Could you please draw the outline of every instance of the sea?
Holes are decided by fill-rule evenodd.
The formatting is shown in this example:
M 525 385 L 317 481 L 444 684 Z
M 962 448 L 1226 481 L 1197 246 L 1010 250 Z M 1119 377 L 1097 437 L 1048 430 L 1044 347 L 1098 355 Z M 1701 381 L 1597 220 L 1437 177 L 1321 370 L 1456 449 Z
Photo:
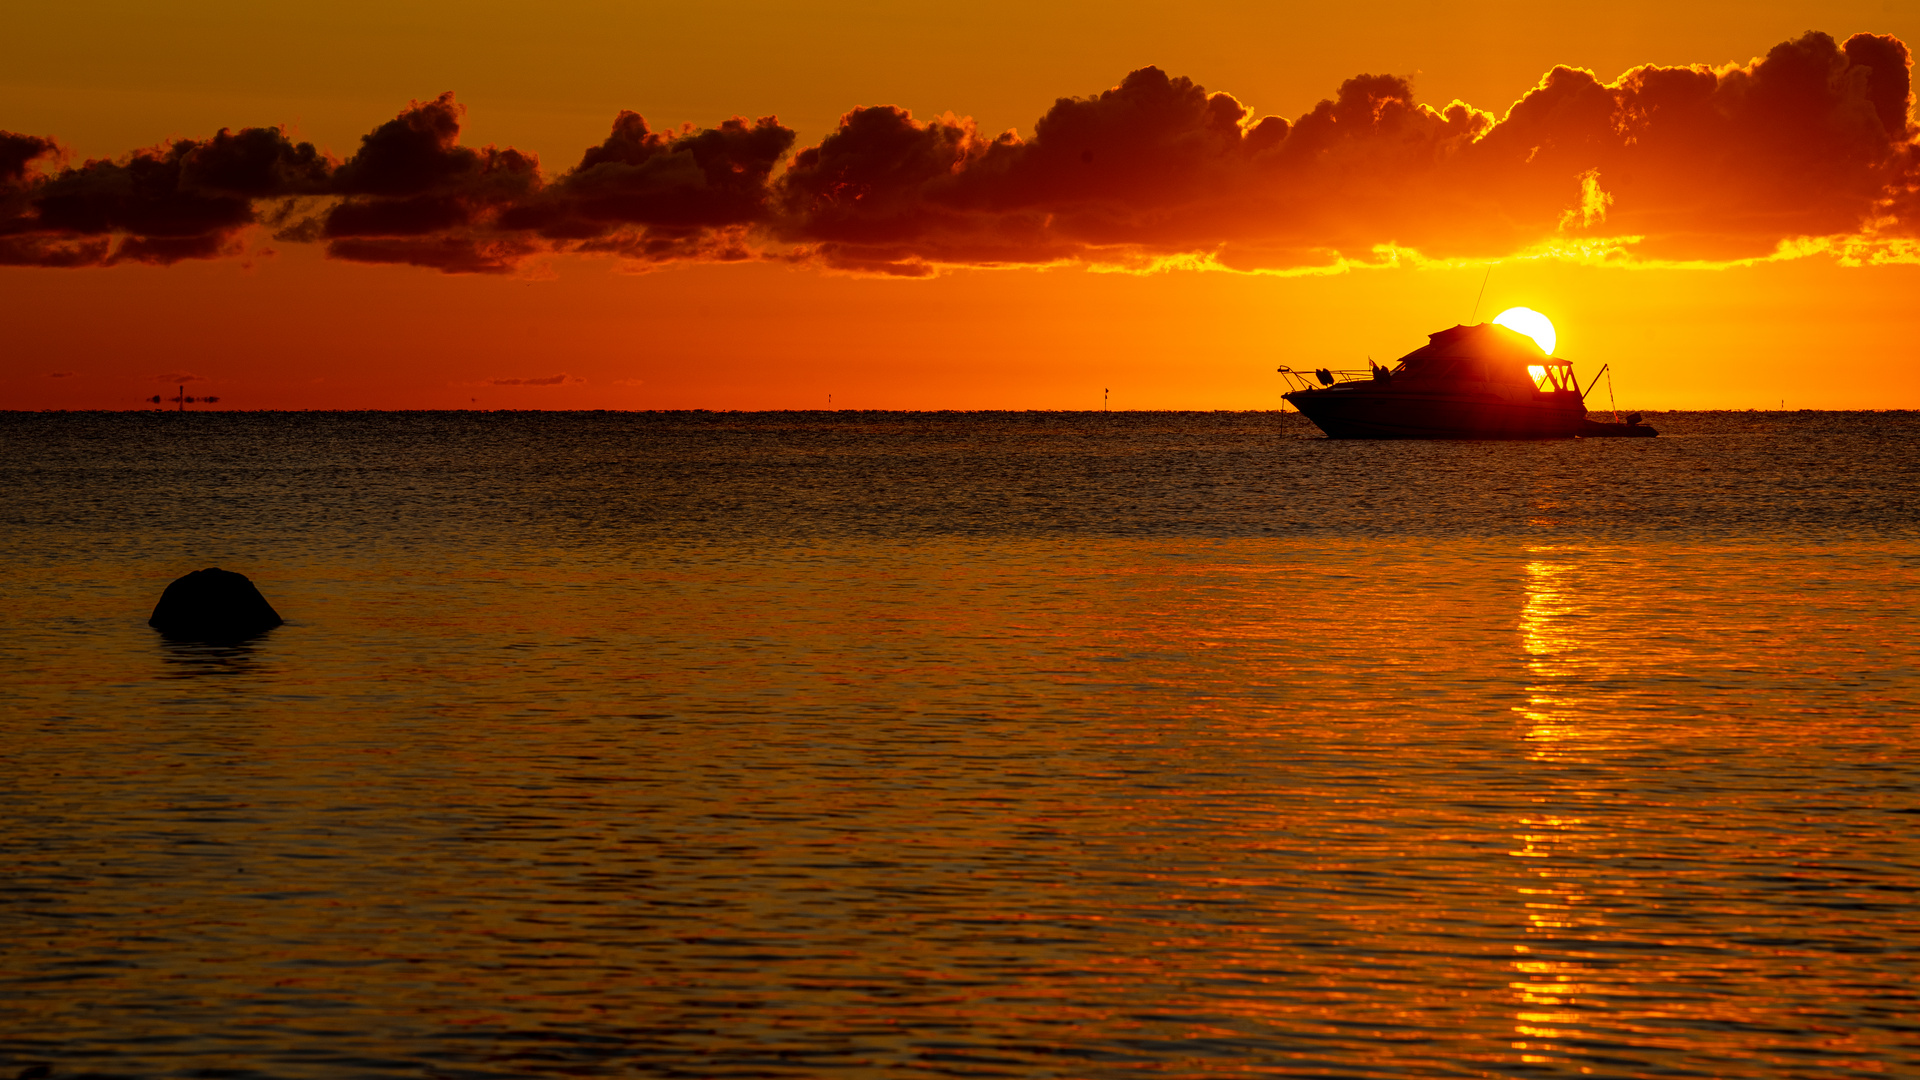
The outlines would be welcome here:
M 1652 412 L 1660 438 L 1525 442 L 1334 442 L 1292 412 L 0 413 L 0 1078 L 1013 1077 L 1844 1077 L 1920 1075 L 1920 418 L 1913 412 Z M 209 565 L 247 574 L 287 622 L 244 644 L 174 643 L 145 624 L 167 582 Z

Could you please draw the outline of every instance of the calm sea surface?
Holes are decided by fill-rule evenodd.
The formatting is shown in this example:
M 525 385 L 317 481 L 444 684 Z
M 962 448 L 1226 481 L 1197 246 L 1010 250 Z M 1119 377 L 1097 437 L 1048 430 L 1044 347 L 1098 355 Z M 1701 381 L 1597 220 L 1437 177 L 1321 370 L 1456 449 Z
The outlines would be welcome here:
M 1920 414 L 1742 413 L 1652 415 L 1663 438 L 1542 443 L 1334 443 L 1283 414 L 14 414 L 0 426 L 0 1076 L 395 1077 L 1845 1076 L 1920 1072 Z M 205 565 L 249 574 L 289 622 L 244 647 L 169 644 L 143 623 L 168 580 Z

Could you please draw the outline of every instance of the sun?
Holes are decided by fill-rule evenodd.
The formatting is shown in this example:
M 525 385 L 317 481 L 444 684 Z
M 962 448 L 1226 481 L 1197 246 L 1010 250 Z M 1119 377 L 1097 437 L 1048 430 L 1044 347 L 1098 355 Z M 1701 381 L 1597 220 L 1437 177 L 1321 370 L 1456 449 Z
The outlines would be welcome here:
M 1491 321 L 1495 324 L 1501 325 L 1531 337 L 1547 355 L 1552 356 L 1557 340 L 1556 332 L 1551 322 L 1545 315 L 1526 307 L 1515 307 L 1502 312 Z

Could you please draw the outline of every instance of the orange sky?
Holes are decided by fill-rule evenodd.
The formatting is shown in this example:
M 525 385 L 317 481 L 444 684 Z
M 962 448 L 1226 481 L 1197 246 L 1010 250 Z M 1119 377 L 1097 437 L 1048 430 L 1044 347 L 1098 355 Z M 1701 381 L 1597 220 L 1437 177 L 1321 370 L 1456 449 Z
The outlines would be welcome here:
M 1555 319 L 1563 354 L 1588 373 L 1611 363 L 1623 407 L 1920 407 L 1920 266 L 1909 260 L 1916 222 L 1885 214 L 1844 266 L 1835 221 L 1851 222 L 1869 156 L 1844 173 L 1860 117 L 1806 122 L 1852 139 L 1811 148 L 1662 127 L 1588 161 L 1573 147 L 1581 86 L 1563 93 L 1571 104 L 1529 119 L 1508 110 L 1557 64 L 1590 69 L 1602 84 L 1638 65 L 1744 65 L 1812 29 L 1920 42 L 1920 7 L 1891 3 L 1614 4 L 1603 11 L 1478 4 L 1472 14 L 1390 3 L 1349 11 L 1287 11 L 1269 5 L 335 5 L 323 13 L 264 13 L 239 3 L 166 16 L 133 4 L 74 5 L 15 16 L 28 43 L 0 74 L 0 130 L 54 138 L 74 165 L 218 129 L 279 125 L 348 163 L 362 136 L 447 89 L 465 106 L 457 143 L 539 156 L 542 207 L 569 193 L 564 176 L 631 108 L 655 131 L 777 115 L 792 139 L 768 183 L 787 186 L 779 214 L 731 234 L 754 259 L 643 265 L 610 255 L 566 253 L 564 244 L 495 218 L 527 193 L 494 198 L 474 221 L 499 236 L 536 237 L 506 274 L 449 273 L 331 258 L 322 242 L 276 240 L 259 224 L 218 236 L 237 255 L 107 267 L 0 267 L 7 408 L 130 408 L 178 374 L 228 407 L 1275 408 L 1277 365 L 1363 367 L 1468 317 L 1485 276 L 1481 319 L 1514 304 Z M 1490 115 L 1450 134 L 1390 89 L 1369 100 L 1381 125 L 1373 141 L 1325 150 L 1345 171 L 1261 165 L 1252 135 L 1134 145 L 1095 105 L 1059 115 L 1050 132 L 1035 125 L 1059 97 L 1093 98 L 1153 64 L 1317 139 L 1304 117 L 1362 72 L 1408 79 L 1413 100 L 1438 110 L 1457 97 Z M 896 105 L 913 112 L 873 140 L 967 138 L 960 126 L 922 128 L 949 110 L 977 121 L 977 147 L 887 189 L 901 170 L 859 172 L 873 141 L 789 169 L 855 106 Z M 1393 263 L 1326 273 L 1096 272 L 1184 251 L 1266 271 Z M 405 202 L 367 170 L 309 207 L 342 199 L 385 213 Z M 1718 269 L 1666 264 L 1751 259 L 1820 234 L 1828 252 Z M 1611 266 L 1541 254 L 1646 237 Z M 1714 100 L 1726 108 L 1808 110 L 1738 85 Z M 1405 161 L 1455 155 L 1469 165 L 1389 184 Z M 1592 164 L 1607 202 L 1580 218 L 1579 170 Z M 988 144 L 1016 127 L 1023 158 Z M 870 201 L 829 205 L 850 179 Z M 346 217 L 316 218 L 341 243 Z M 861 274 L 882 264 L 930 277 Z

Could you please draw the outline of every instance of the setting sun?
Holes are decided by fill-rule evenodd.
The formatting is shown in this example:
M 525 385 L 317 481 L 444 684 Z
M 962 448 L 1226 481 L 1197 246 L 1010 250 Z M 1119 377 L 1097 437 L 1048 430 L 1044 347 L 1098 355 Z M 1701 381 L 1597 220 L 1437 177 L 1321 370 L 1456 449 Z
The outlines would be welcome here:
M 1557 342 L 1556 332 L 1551 322 L 1545 315 L 1526 307 L 1514 307 L 1501 312 L 1492 322 L 1524 334 L 1533 339 L 1548 356 L 1552 355 Z

